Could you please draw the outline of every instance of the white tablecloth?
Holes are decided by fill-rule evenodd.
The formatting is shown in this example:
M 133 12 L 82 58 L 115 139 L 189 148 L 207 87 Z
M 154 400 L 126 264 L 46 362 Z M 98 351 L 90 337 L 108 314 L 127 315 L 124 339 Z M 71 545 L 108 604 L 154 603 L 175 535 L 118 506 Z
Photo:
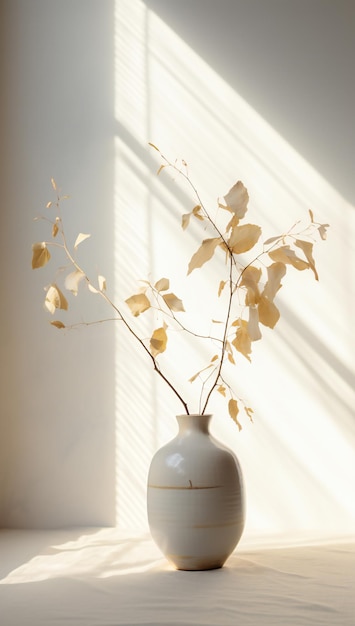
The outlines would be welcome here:
M 163 558 L 148 535 L 104 528 L 100 529 L 77 529 L 62 531 L 34 531 L 0 530 L 0 626 L 107 626 L 126 625 L 155 626 L 294 626 L 355 626 L 355 538 L 319 542 L 311 545 L 275 545 L 245 538 L 222 569 L 202 572 L 175 571 Z

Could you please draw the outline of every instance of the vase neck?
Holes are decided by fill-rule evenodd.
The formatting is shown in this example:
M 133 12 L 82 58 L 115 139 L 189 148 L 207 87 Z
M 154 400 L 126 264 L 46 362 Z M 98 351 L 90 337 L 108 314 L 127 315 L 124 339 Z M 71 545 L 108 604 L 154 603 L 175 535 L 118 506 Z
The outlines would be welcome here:
M 190 432 L 198 432 L 209 433 L 209 425 L 212 415 L 208 414 L 200 415 L 202 414 L 183 414 L 181 415 L 177 415 L 177 419 L 179 427 L 179 434 L 187 434 Z

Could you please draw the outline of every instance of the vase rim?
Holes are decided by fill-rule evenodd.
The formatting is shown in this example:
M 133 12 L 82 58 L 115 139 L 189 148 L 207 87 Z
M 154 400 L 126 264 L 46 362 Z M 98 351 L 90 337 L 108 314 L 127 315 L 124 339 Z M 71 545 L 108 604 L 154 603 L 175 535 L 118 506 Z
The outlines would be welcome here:
M 203 413 L 205 414 L 199 413 L 185 413 L 183 414 L 178 414 L 177 417 L 201 417 L 203 418 L 212 417 L 212 414 L 210 413 Z

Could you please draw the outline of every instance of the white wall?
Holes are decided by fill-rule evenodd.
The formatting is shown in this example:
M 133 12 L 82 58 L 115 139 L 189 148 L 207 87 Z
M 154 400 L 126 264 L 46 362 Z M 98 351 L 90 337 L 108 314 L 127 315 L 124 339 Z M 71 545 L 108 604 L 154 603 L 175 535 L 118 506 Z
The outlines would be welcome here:
M 352 78 L 354 3 L 350 2 L 253 0 L 234 2 L 139 0 L 96 1 L 17 0 L 2 3 L 4 97 L 2 103 L 2 171 L 1 251 L 3 283 L 1 316 L 2 398 L 0 453 L 0 523 L 5 526 L 45 526 L 83 524 L 145 525 L 145 479 L 151 453 L 175 431 L 173 415 L 182 409 L 157 381 L 143 356 L 136 355 L 128 338 L 110 325 L 62 334 L 50 327 L 41 306 L 42 285 L 51 280 L 50 268 L 33 273 L 30 266 L 31 245 L 45 225 L 31 222 L 51 196 L 50 179 L 53 175 L 72 199 L 71 237 L 80 230 L 96 235 L 81 252 L 91 271 L 101 270 L 117 298 L 129 295 L 149 272 L 173 273 L 175 265 L 183 263 L 197 243 L 187 238 L 186 248 L 174 240 L 186 194 L 164 176 L 157 181 L 155 155 L 146 147 L 149 140 L 157 144 L 171 159 L 181 156 L 189 162 L 191 174 L 207 200 L 223 194 L 240 177 L 249 188 L 253 208 L 267 228 L 283 228 L 311 206 L 321 220 L 331 222 L 329 240 L 317 252 L 321 282 L 295 277 L 280 304 L 284 316 L 274 334 L 265 334 L 264 345 L 256 347 L 252 369 L 238 364 L 238 382 L 257 415 L 253 426 L 245 423 L 241 435 L 215 402 L 215 433 L 230 443 L 242 459 L 248 494 L 248 532 L 347 532 L 354 524 L 355 510 L 348 497 L 355 480 L 355 452 L 353 334 L 354 297 L 352 276 L 355 191 L 352 172 L 354 89 Z M 183 369 L 178 382 L 185 385 L 186 364 L 171 355 L 166 367 Z M 86 317 L 105 314 L 94 299 Z M 81 318 L 79 302 L 73 311 Z
M 178 4 L 170 0 L 148 0 L 144 3 L 153 10 L 177 32 L 181 38 L 199 54 L 307 160 L 337 189 L 354 204 L 355 192 L 353 170 L 353 148 L 355 140 L 355 128 L 351 122 L 354 108 L 354 83 L 353 79 L 355 6 L 353 0 L 341 0 L 337 3 L 330 0 L 225 0 L 218 2 L 214 0 L 181 0 Z
M 46 237 L 44 223 L 33 222 L 34 217 L 44 212 L 47 201 L 53 199 L 50 180 L 53 175 L 64 192 L 72 196 L 67 211 L 72 214 L 70 238 L 79 230 L 95 231 L 95 241 L 91 247 L 92 265 L 96 267 L 101 247 L 108 273 L 112 265 L 113 149 L 113 2 L 98 3 L 94 1 L 16 0 L 1 3 L 2 90 L 1 103 L 1 261 L 2 267 L 1 362 L 0 521 L 5 526 L 51 526 L 75 523 L 114 523 L 114 518 L 114 362 L 113 329 L 107 327 L 98 334 L 96 328 L 88 333 L 75 332 L 69 336 L 55 334 L 42 307 L 45 284 L 53 279 L 50 268 L 33 272 L 31 268 L 31 244 Z

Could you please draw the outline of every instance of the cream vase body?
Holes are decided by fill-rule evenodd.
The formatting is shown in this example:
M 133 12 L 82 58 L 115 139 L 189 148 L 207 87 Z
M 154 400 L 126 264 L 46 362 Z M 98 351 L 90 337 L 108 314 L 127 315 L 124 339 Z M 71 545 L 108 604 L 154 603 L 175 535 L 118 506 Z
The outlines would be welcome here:
M 236 546 L 243 532 L 245 515 L 243 484 L 241 470 L 237 459 L 231 451 L 215 439 L 209 432 L 210 415 L 177 415 L 179 431 L 176 437 L 157 452 L 152 460 L 148 477 L 147 504 L 149 525 L 152 537 L 164 555 L 177 569 L 188 570 L 202 570 L 222 567 L 225 562 Z

